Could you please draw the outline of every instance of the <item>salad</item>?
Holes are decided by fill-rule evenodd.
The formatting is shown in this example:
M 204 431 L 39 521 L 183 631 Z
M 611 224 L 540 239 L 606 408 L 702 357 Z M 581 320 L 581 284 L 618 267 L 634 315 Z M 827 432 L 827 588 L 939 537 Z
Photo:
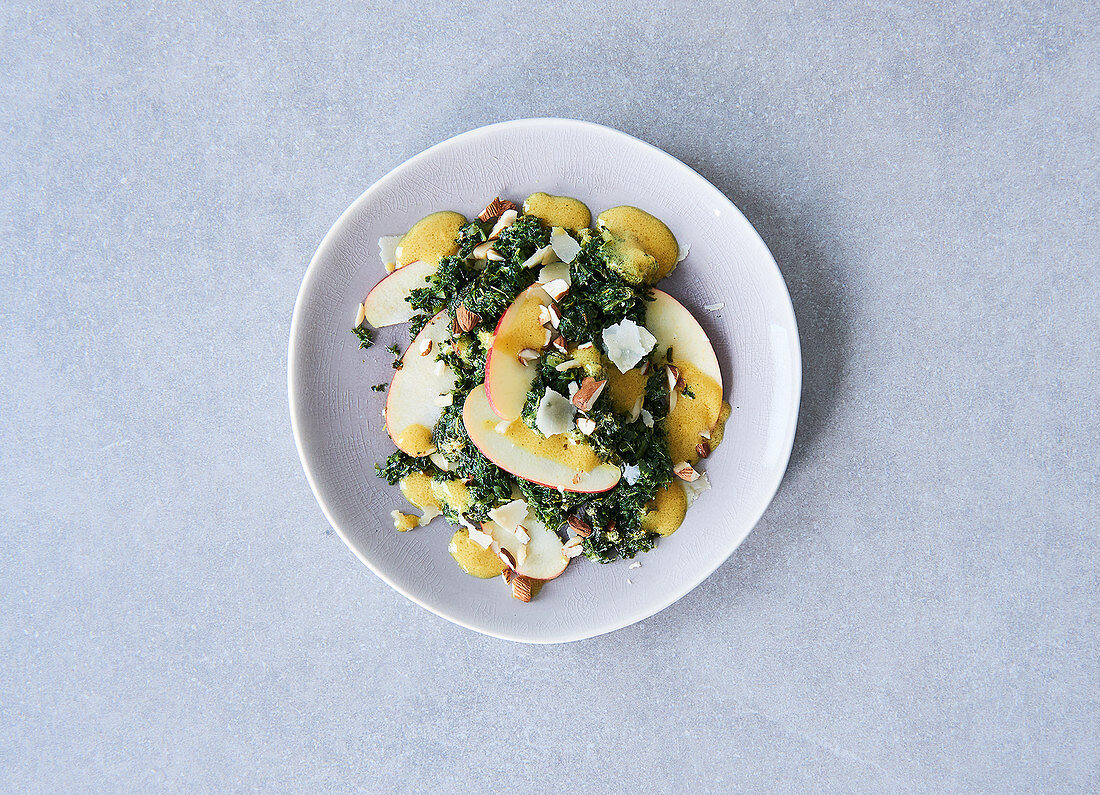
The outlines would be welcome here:
M 520 205 L 496 198 L 471 220 L 453 211 L 431 213 L 402 235 L 379 239 L 380 258 L 388 273 L 359 304 L 353 330 L 362 348 L 371 345 L 373 328 L 409 322 L 411 341 L 403 353 L 397 347 L 385 410 L 387 432 L 398 449 L 376 468 L 420 513 L 393 512 L 395 528 L 402 532 L 425 526 L 440 516 L 455 527 L 448 550 L 465 573 L 482 578 L 502 577 L 516 598 L 527 601 L 579 556 L 604 564 L 649 550 L 679 527 L 692 500 L 710 485 L 699 463 L 718 448 L 731 407 L 723 399 L 722 373 L 708 337 L 688 309 L 656 286 L 686 255 L 665 223 L 636 206 L 613 207 L 594 217 L 580 199 L 535 192 Z

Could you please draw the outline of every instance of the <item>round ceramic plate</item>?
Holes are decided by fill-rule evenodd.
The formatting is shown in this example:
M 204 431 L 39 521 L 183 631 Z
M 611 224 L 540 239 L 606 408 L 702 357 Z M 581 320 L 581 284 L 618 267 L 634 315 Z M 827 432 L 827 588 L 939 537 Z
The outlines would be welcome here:
M 739 210 L 715 187 L 677 159 L 624 133 L 593 124 L 561 119 L 534 119 L 494 124 L 454 137 L 410 159 L 374 184 L 341 216 L 323 240 L 307 270 L 294 310 L 289 346 L 289 400 L 296 443 L 308 480 L 327 518 L 344 541 L 370 569 L 399 592 L 442 617 L 479 632 L 515 641 L 545 643 L 578 640 L 624 627 L 655 614 L 689 592 L 729 557 L 758 521 L 781 481 L 792 448 L 801 387 L 801 359 L 794 314 L 784 281 L 767 247 Z M 369 389 L 393 375 L 387 344 L 408 344 L 407 326 L 379 331 L 374 347 L 362 352 L 350 332 L 357 304 L 385 273 L 378 255 L 378 237 L 401 233 L 427 213 L 447 208 L 473 218 L 495 195 L 518 201 L 536 191 L 579 197 L 595 212 L 624 203 L 641 207 L 665 221 L 689 255 L 660 287 L 686 303 L 711 337 L 723 371 L 727 399 L 733 407 L 722 446 L 705 462 L 713 487 L 694 502 L 681 529 L 635 559 L 642 567 L 630 569 L 631 560 L 599 565 L 578 557 L 530 603 L 517 602 L 501 579 L 479 580 L 462 573 L 446 551 L 452 530 L 441 518 L 427 527 L 400 534 L 393 529 L 390 511 L 407 506 L 398 491 L 374 475 L 373 466 L 394 450 L 381 416 L 385 395 Z

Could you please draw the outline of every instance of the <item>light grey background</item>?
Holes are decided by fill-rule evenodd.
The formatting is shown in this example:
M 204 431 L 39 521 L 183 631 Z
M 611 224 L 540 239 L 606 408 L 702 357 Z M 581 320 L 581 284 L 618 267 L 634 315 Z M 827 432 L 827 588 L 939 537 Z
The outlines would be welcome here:
M 703 10 L 689 4 L 494 3 L 450 7 L 431 0 L 414 8 L 292 4 L 3 4 L 0 8 L 0 213 L 4 293 L 0 306 L 0 534 L 0 785 L 5 789 L 364 789 L 381 791 L 1080 790 L 1100 786 L 1098 478 L 1098 15 L 1096 3 L 733 3 Z M 479 636 L 434 617 L 384 586 L 329 531 L 296 460 L 286 405 L 285 353 L 292 302 L 310 255 L 333 220 L 372 181 L 425 146 L 485 122 L 536 115 L 570 116 L 610 124 L 667 150 L 707 176 L 742 208 L 774 251 L 795 302 L 805 354 L 804 405 L 791 467 L 774 503 L 740 550 L 695 592 L 654 618 L 609 636 L 560 647 L 526 647 Z

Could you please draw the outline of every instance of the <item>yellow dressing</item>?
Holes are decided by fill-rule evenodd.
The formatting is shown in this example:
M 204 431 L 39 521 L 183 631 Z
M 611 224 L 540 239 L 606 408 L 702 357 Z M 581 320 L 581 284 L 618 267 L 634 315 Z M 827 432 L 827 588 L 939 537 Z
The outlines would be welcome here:
M 508 332 L 494 338 L 494 354 L 498 349 L 503 355 L 515 357 L 524 349 L 542 350 L 546 344 L 546 330 L 539 320 L 540 308 L 551 303 L 549 296 L 541 289 L 534 289 L 512 310 L 518 313 L 513 322 L 510 318 Z
M 684 461 L 695 463 L 699 458 L 696 448 L 703 439 L 700 433 L 713 430 L 718 420 L 723 403 L 722 390 L 718 383 L 689 363 L 674 361 L 685 383 L 685 389 L 695 396 L 690 398 L 682 392 L 677 395 L 677 401 L 667 420 L 668 437 L 670 453 L 673 463 Z
M 399 268 L 416 261 L 423 261 L 437 264 L 442 257 L 457 253 L 458 247 L 455 239 L 459 229 L 467 221 L 461 214 L 449 211 L 431 213 L 415 223 L 402 238 L 396 250 L 396 267 Z
M 586 375 L 590 376 L 598 380 L 604 379 L 606 375 L 601 355 L 594 345 L 584 348 L 577 348 L 572 350 L 569 354 L 570 358 L 581 363 Z
M 608 379 L 607 387 L 614 410 L 621 414 L 630 414 L 638 398 L 644 394 L 648 376 L 642 375 L 641 368 L 635 368 L 622 373 L 614 365 L 609 362 L 606 371 Z
M 657 491 L 654 500 L 647 504 L 645 514 L 642 518 L 641 525 L 643 530 L 665 536 L 671 535 L 683 522 L 687 508 L 686 493 L 678 481 L 674 481 L 667 486 Z
M 426 511 L 433 510 L 438 511 L 441 507 L 440 502 L 433 492 L 432 487 L 432 478 L 425 472 L 413 472 L 400 479 L 399 486 L 404 497 L 414 506 Z
M 396 510 L 390 513 L 394 521 L 394 528 L 400 532 L 406 532 L 419 527 L 419 517 L 409 514 L 405 514 Z
M 723 402 L 716 425 L 711 431 L 710 439 L 707 441 L 712 451 L 717 448 L 723 439 L 725 424 L 731 414 L 732 409 L 729 403 Z
M 628 206 L 620 206 L 603 211 L 597 218 L 598 226 L 607 229 L 616 236 L 628 241 L 635 240 L 643 250 L 656 260 L 658 269 L 652 281 L 658 280 L 669 274 L 676 266 L 679 255 L 679 246 L 670 229 L 656 217 L 636 207 Z
M 452 511 L 459 514 L 464 513 L 471 507 L 472 499 L 465 482 L 455 479 L 448 480 L 431 482 L 431 490 L 442 506 L 446 506 Z
M 577 199 L 569 197 L 552 195 L 542 192 L 537 192 L 528 197 L 523 204 L 523 213 L 536 216 L 549 226 L 559 226 L 574 230 L 588 228 L 591 223 L 591 213 L 589 209 L 584 203 Z
M 511 423 L 503 435 L 518 447 L 566 466 L 577 472 L 588 472 L 595 468 L 600 462 L 594 451 L 588 444 L 582 443 L 572 444 L 566 434 L 557 434 L 548 438 L 539 435 L 518 420 Z M 496 433 L 494 424 L 486 421 L 486 429 Z
M 421 424 L 415 423 L 408 426 L 400 432 L 396 441 L 398 446 L 413 456 L 420 457 L 430 454 L 433 448 L 432 430 Z
M 500 558 L 489 549 L 485 549 L 470 540 L 468 530 L 463 528 L 456 531 L 452 536 L 449 546 L 449 552 L 456 562 L 466 573 L 479 578 L 486 579 L 501 575 L 504 565 Z

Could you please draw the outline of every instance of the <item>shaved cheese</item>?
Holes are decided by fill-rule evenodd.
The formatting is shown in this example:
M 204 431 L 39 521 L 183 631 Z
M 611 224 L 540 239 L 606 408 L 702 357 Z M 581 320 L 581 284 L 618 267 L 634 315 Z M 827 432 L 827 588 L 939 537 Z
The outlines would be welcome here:
M 681 262 L 688 256 L 691 247 L 689 243 L 688 245 L 680 249 L 678 254 L 677 263 Z
M 629 486 L 637 483 L 640 478 L 641 471 L 639 466 L 635 464 L 625 464 L 623 467 L 623 476 Z
M 628 319 L 624 319 L 621 323 L 611 325 L 603 331 L 603 339 L 608 357 L 623 374 L 636 366 L 655 346 L 656 338 L 645 328 Z
M 571 281 L 569 265 L 565 263 L 555 263 L 545 266 L 540 270 L 537 282 L 544 284 L 548 284 L 558 280 L 564 281 L 567 286 L 571 285 Z
M 514 532 L 520 524 L 526 519 L 528 511 L 528 503 L 522 499 L 516 499 L 489 511 L 489 518 L 505 529 Z
M 562 262 L 571 263 L 580 251 L 581 245 L 561 227 L 554 227 L 551 233 L 550 242 L 555 254 L 559 257 Z
M 575 427 L 574 420 L 576 410 L 570 400 L 547 387 L 544 394 L 539 403 L 536 415 L 536 427 L 545 437 L 567 432 Z
M 543 264 L 547 254 L 553 251 L 552 246 L 548 245 L 538 249 L 528 258 L 521 265 L 522 268 L 531 268 Z M 540 276 L 539 282 L 543 281 Z
M 450 463 L 441 453 L 435 452 L 429 456 L 431 461 L 442 471 L 450 471 Z
M 383 236 L 378 239 L 379 255 L 383 265 L 394 265 L 396 262 L 396 254 L 399 243 L 403 236 L 398 235 L 392 236 Z
M 654 419 L 651 412 L 643 408 L 640 412 L 640 416 L 643 422 L 647 427 L 652 428 L 654 425 Z
M 549 296 L 556 301 L 560 300 L 562 296 L 568 292 L 571 284 L 564 279 L 557 278 L 546 283 L 542 286 Z
M 476 544 L 484 549 L 488 549 L 493 541 L 492 536 L 478 528 L 471 526 L 468 529 L 469 539 Z
M 705 491 L 711 487 L 710 481 L 706 473 L 699 473 L 699 477 L 693 481 L 680 481 L 680 484 L 684 490 L 687 496 L 687 502 L 689 506 Z
M 718 311 L 724 308 L 724 302 L 717 302 L 719 303 L 708 304 L 703 307 L 705 311 Z

